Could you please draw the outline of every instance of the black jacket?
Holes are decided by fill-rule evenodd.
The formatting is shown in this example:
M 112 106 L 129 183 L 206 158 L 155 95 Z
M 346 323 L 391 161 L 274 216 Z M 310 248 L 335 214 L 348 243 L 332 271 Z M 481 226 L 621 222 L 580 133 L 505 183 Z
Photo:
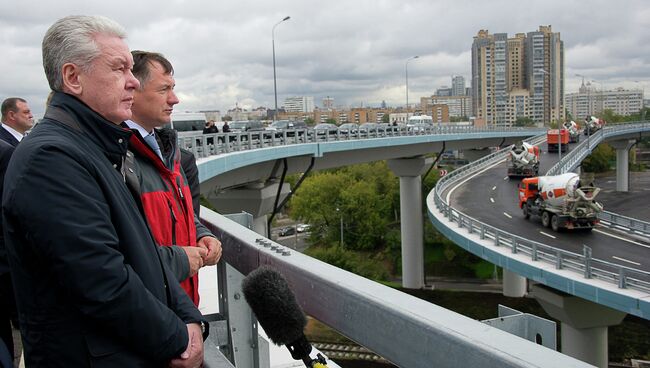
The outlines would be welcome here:
M 19 142 L 9 131 L 0 126 L 0 140 L 2 140 L 10 144 L 10 145 L 16 147 Z
M 145 222 L 124 182 L 123 164 L 129 138 L 132 133 L 104 119 L 79 100 L 63 93 L 55 93 L 44 119 L 16 149 L 7 171 L 3 203 L 6 247 L 15 288 L 27 367 L 158 367 L 185 351 L 188 341 L 186 323 L 201 321 L 202 316 L 160 260 L 156 246 Z

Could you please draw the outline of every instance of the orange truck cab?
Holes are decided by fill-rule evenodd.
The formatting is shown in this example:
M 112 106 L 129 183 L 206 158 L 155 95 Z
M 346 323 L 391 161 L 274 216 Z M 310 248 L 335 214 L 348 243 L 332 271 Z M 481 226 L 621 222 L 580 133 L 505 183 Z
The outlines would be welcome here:
M 519 206 L 521 209 L 525 205 L 528 200 L 536 198 L 539 194 L 539 189 L 538 185 L 539 177 L 535 177 L 531 178 L 523 178 L 519 186 Z
M 559 150 L 561 145 L 562 152 L 568 151 L 569 145 L 569 131 L 566 129 L 560 129 L 559 133 L 557 129 L 552 129 L 547 131 L 547 140 L 548 152 L 558 152 L 558 148 Z

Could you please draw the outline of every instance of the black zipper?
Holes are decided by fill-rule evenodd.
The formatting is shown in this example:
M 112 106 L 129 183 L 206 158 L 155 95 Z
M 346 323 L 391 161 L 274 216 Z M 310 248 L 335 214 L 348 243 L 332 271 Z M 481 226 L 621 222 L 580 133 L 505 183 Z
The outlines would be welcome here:
M 176 244 L 176 226 L 177 220 L 172 203 L 170 201 L 169 204 L 169 209 L 170 209 L 172 225 L 171 224 L 172 232 L 172 243 L 170 244 Z

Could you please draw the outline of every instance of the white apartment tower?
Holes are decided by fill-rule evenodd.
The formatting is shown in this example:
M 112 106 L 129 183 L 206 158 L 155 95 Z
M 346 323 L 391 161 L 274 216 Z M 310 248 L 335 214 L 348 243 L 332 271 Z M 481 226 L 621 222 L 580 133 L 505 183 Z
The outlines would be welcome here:
M 283 106 L 286 112 L 314 112 L 314 100 L 313 96 L 297 96 L 295 97 L 289 97 L 285 99 Z

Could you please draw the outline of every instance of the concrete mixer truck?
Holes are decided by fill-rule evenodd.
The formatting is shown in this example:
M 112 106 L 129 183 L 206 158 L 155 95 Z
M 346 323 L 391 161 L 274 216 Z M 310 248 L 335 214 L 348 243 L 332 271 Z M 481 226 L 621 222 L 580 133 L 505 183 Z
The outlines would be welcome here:
M 539 147 L 530 144 L 526 142 L 517 142 L 512 148 L 509 155 L 508 162 L 507 173 L 508 177 L 530 177 L 537 176 L 539 171 Z
M 599 130 L 603 128 L 606 123 L 603 119 L 600 119 L 593 116 L 585 118 L 585 123 L 584 134 L 588 136 L 589 135 L 593 134 Z
M 592 181 L 584 177 L 581 179 L 579 175 L 574 173 L 567 173 L 562 175 L 552 176 L 543 176 L 523 179 L 519 187 L 519 204 L 525 218 L 527 219 L 534 215 L 541 217 L 543 227 L 551 227 L 555 232 L 564 229 L 586 229 L 590 230 L 598 224 L 598 215 L 603 209 L 603 205 L 595 201 L 600 189 L 593 186 Z
M 569 143 L 578 143 L 579 141 L 580 136 L 579 127 L 574 121 L 566 121 L 563 125 L 566 130 L 568 130 L 569 136 Z

